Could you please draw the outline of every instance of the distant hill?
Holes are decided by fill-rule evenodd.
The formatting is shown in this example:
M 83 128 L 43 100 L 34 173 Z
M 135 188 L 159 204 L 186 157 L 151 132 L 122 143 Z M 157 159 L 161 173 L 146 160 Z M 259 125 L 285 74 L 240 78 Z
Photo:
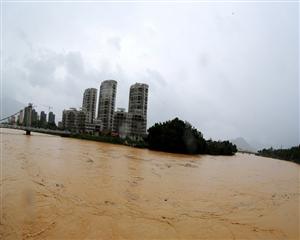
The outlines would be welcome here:
M 240 137 L 238 137 L 238 138 L 230 140 L 232 143 L 236 145 L 238 150 L 240 151 L 255 152 L 256 152 L 255 148 L 250 145 L 244 138 Z

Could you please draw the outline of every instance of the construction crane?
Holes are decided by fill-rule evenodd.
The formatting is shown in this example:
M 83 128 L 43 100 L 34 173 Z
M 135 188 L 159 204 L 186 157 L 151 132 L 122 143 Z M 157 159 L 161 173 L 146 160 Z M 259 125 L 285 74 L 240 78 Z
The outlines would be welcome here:
M 54 108 L 51 106 L 46 105 L 42 105 L 40 106 L 47 107 L 48 108 L 48 112 L 50 112 L 51 108 L 52 109 Z

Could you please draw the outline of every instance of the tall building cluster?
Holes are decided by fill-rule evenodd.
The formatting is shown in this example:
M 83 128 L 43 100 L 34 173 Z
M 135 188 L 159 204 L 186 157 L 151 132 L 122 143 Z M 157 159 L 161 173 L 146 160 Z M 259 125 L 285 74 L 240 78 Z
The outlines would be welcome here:
M 113 80 L 106 80 L 101 83 L 99 93 L 99 98 L 96 97 L 98 92 L 96 88 L 86 88 L 83 94 L 82 105 L 81 109 L 72 108 L 63 110 L 62 115 L 62 121 L 58 123 L 58 128 L 70 131 L 76 133 L 84 133 L 94 135 L 100 135 L 100 134 L 116 136 L 123 138 L 127 137 L 134 140 L 139 140 L 146 136 L 147 126 L 148 92 L 149 85 L 142 83 L 136 83 L 130 86 L 129 93 L 128 111 L 124 108 L 116 108 L 117 81 Z M 46 112 L 41 111 L 39 115 L 30 102 L 26 107 L 19 112 L 17 119 L 13 115 L 9 120 L 11 124 L 17 124 L 23 126 L 56 129 L 55 119 L 55 115 L 49 108 L 48 119 Z M 98 100 L 98 110 L 97 107 L 97 98 Z
M 16 120 L 13 116 L 10 120 L 10 124 L 16 124 L 22 126 L 32 127 L 49 128 L 56 128 L 55 119 L 55 115 L 54 113 L 50 111 L 48 115 L 48 122 L 47 119 L 47 114 L 43 111 L 40 112 L 40 116 L 38 113 L 33 107 L 32 103 L 29 103 L 25 108 L 20 111 Z
M 82 108 L 79 110 L 73 108 L 63 111 L 62 123 L 60 124 L 63 129 L 81 133 L 83 132 L 93 134 L 109 134 L 122 137 L 123 138 L 127 137 L 138 140 L 146 135 L 147 125 L 148 90 L 148 84 L 136 83 L 130 86 L 128 112 L 126 112 L 124 108 L 119 108 L 115 111 L 117 88 L 117 81 L 113 80 L 104 80 L 100 86 L 97 117 L 96 116 L 97 89 L 93 88 L 89 88 L 84 91 Z

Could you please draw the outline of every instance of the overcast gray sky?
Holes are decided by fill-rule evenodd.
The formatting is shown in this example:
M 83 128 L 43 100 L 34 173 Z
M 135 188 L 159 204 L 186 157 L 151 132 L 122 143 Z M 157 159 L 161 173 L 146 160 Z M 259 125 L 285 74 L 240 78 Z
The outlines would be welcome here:
M 38 106 L 38 110 L 48 110 L 41 105 L 50 105 L 59 120 L 63 109 L 71 107 L 81 107 L 84 88 L 93 87 L 98 89 L 102 80 L 113 79 L 118 80 L 117 107 L 128 107 L 129 86 L 137 81 L 149 84 L 149 92 L 148 127 L 159 121 L 164 121 L 177 116 L 188 121 L 202 132 L 205 138 L 222 139 L 229 139 L 241 136 L 252 142 L 260 143 L 265 146 L 289 146 L 299 144 L 299 3 L 293 3 L 124 3 L 13 3 L 5 2 L 3 6 L 3 86 L 2 97 L 25 104 L 32 102 Z

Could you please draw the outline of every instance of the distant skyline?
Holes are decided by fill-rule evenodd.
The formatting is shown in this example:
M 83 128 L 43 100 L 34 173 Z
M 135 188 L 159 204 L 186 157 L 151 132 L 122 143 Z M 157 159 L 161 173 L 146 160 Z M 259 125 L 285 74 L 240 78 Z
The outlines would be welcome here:
M 148 126 L 177 117 L 188 121 L 202 132 L 205 138 L 222 139 L 231 139 L 242 136 L 250 143 L 263 146 L 288 147 L 299 144 L 299 2 L 257 3 L 107 3 L 15 3 L 3 2 L 2 31 L 3 82 L 2 97 L 10 101 L 25 104 L 32 102 L 36 105 L 52 105 L 57 120 L 61 120 L 62 110 L 71 107 L 81 108 L 83 93 L 86 88 L 99 88 L 102 80 L 111 79 L 118 81 L 116 108 L 121 107 L 128 109 L 129 86 L 137 82 L 149 84 L 148 111 Z M 37 108 L 39 112 L 48 108 Z

